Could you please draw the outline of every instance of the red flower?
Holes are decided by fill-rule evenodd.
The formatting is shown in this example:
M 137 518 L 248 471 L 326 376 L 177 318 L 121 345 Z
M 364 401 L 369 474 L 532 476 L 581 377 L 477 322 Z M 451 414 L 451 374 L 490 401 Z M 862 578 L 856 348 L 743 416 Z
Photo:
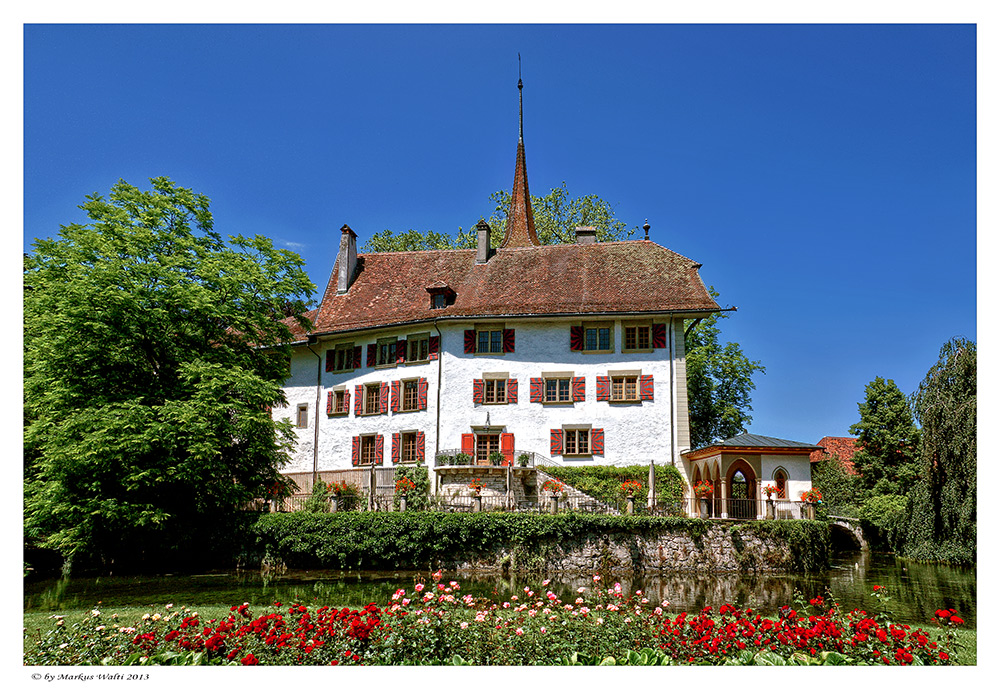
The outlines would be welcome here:
M 879 585 L 874 585 L 873 587 L 873 591 L 878 592 L 876 591 L 882 590 L 886 587 Z
M 947 653 L 943 652 L 939 652 L 938 657 L 939 655 L 940 660 L 947 660 L 949 659 L 949 655 Z
M 258 661 L 251 652 L 241 660 L 242 665 L 257 665 Z
M 964 620 L 956 616 L 951 616 L 950 621 L 952 623 L 957 625 L 965 623 L 964 622 Z

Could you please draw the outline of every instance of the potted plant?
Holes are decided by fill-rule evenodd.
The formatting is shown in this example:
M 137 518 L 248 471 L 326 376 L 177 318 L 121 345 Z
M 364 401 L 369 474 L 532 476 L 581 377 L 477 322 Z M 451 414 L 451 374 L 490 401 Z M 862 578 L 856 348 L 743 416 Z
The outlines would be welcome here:
M 773 496 L 779 492 L 777 486 L 771 485 L 767 485 L 762 488 L 762 492 L 765 496 L 767 501 L 766 512 L 766 519 L 775 519 L 775 508 Z
M 491 452 L 488 458 L 491 465 L 494 466 L 500 466 L 503 462 L 505 458 L 503 454 L 499 452 Z
M 521 453 L 517 458 L 518 465 L 523 468 L 528 466 L 530 462 L 530 456 L 526 453 Z
M 709 479 L 704 479 L 694 484 L 693 489 L 700 501 L 701 519 L 707 519 L 711 510 L 710 498 L 714 490 L 714 484 Z
M 822 503 L 822 494 L 816 488 L 812 488 L 809 490 L 804 492 L 800 495 L 800 499 L 804 504 L 804 508 L 805 518 L 810 519 L 815 519 L 815 511 L 816 505 Z
M 474 511 L 478 512 L 482 512 L 482 497 L 481 492 L 484 486 L 483 480 L 477 478 L 472 480 L 468 485 L 473 492 L 474 506 Z
M 350 497 L 356 496 L 357 492 L 354 486 L 342 480 L 339 482 L 330 483 L 328 490 L 330 494 L 331 511 L 335 512 L 342 508 Z
M 635 494 L 642 489 L 642 484 L 638 481 L 630 478 L 621 484 L 621 489 L 625 495 L 627 500 L 627 511 L 629 515 L 634 514 L 634 506 Z
M 555 479 L 549 479 L 544 482 L 541 490 L 550 492 L 550 510 L 552 513 L 556 513 L 558 509 L 558 502 L 560 495 L 565 491 L 565 485 L 561 482 Z
M 395 491 L 400 497 L 400 511 L 406 511 L 406 496 L 409 491 L 415 490 L 416 486 L 414 482 L 409 478 L 404 476 L 395 482 Z
M 455 464 L 462 466 L 471 464 L 472 457 L 469 455 L 464 453 L 460 453 L 455 456 Z

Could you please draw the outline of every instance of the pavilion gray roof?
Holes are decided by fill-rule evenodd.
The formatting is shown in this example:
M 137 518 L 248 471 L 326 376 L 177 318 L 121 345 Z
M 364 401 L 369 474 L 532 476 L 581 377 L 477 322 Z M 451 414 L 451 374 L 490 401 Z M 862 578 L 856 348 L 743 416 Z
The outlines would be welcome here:
M 809 450 L 822 449 L 818 446 L 813 444 L 754 434 L 745 433 L 720 441 L 710 443 L 704 447 L 756 448 L 791 448 Z

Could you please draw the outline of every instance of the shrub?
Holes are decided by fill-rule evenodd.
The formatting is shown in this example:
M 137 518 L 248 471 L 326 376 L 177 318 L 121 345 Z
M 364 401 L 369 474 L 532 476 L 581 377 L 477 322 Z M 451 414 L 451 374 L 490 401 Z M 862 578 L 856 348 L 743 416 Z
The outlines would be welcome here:
M 870 544 L 890 550 L 895 552 L 903 546 L 907 524 L 905 517 L 909 498 L 901 495 L 877 495 L 867 499 L 863 504 L 859 512 L 859 519 Z
M 404 479 L 411 481 L 414 487 L 409 489 L 406 495 L 408 511 L 414 510 L 419 511 L 426 510 L 429 505 L 429 492 L 430 488 L 429 473 L 426 466 L 401 466 L 396 468 L 394 478 L 397 484 Z M 393 501 L 394 509 L 399 509 L 399 501 L 400 495 L 398 491 L 394 494 Z
M 633 465 L 622 467 L 544 467 L 544 471 L 568 485 L 598 500 L 623 512 L 627 509 L 627 502 L 620 486 L 627 481 L 637 481 L 643 486 L 634 492 L 637 512 L 641 514 L 647 509 L 648 488 L 645 484 L 648 479 L 649 466 Z M 679 507 L 684 494 L 684 481 L 676 467 L 669 465 L 654 465 L 654 472 L 657 504 L 662 508 Z

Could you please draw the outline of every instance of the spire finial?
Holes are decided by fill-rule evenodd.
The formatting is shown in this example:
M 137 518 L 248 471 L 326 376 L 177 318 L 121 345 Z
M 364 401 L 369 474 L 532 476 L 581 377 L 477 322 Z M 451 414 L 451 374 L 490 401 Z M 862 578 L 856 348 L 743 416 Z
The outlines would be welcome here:
M 517 85 L 519 90 L 519 141 L 523 141 L 523 102 L 522 95 L 523 83 L 521 77 L 521 60 L 519 52 L 518 54 L 519 77 Z
M 530 196 L 528 188 L 523 139 L 523 104 L 522 95 L 523 83 L 520 76 L 520 56 L 518 52 L 519 70 L 518 88 L 519 92 L 519 135 L 515 165 L 515 172 L 514 181 L 507 218 L 505 235 L 500 248 L 535 246 L 540 245 L 534 225 Z

